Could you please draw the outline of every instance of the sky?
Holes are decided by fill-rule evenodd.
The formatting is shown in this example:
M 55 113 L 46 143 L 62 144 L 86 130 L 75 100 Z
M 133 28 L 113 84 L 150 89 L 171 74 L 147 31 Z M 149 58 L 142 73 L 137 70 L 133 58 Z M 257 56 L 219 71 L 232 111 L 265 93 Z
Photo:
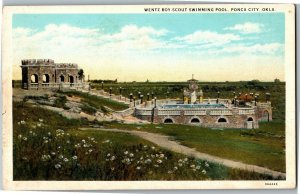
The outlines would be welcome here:
M 59 63 L 77 63 L 91 79 L 118 79 L 118 81 L 174 81 L 186 81 L 194 74 L 195 78 L 201 81 L 236 81 L 257 79 L 263 81 L 272 81 L 276 78 L 284 80 L 284 69 L 285 25 L 284 13 L 184 13 L 182 14 L 14 14 L 12 25 L 13 31 L 12 35 L 13 55 L 13 79 L 21 79 L 21 70 L 20 65 L 22 59 L 52 59 Z

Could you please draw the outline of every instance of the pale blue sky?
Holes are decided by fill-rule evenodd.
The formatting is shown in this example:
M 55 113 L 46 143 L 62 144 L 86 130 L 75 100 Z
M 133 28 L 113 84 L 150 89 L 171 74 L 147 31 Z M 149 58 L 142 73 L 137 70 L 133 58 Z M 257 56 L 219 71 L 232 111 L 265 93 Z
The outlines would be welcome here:
M 284 80 L 284 46 L 285 42 L 284 13 L 205 13 L 189 14 L 184 14 L 17 14 L 13 15 L 12 27 L 15 32 L 13 36 L 13 42 L 15 50 L 14 63 L 18 63 L 23 58 L 52 58 L 58 62 L 76 62 L 83 66 L 88 74 L 95 78 L 110 78 L 107 73 L 122 80 L 138 79 L 145 80 L 145 75 L 136 76 L 146 71 L 149 80 L 170 80 L 183 79 L 194 71 L 205 80 L 210 78 L 214 81 L 252 79 L 271 80 L 277 77 Z M 174 64 L 178 70 L 169 76 L 156 76 L 159 69 L 163 72 L 167 72 Z M 248 75 L 241 73 L 246 66 L 254 72 L 259 70 L 264 72 Z M 215 73 L 216 76 L 212 78 L 213 68 L 222 68 L 224 73 Z M 150 61 L 154 72 L 149 74 L 148 68 Z M 126 72 L 122 65 L 129 66 L 130 73 Z M 228 75 L 231 70 L 237 71 L 234 75 Z M 102 67 L 109 63 L 111 68 Z M 181 69 L 177 65 L 187 72 L 177 72 Z M 145 68 L 136 68 L 137 64 Z M 101 68 L 102 72 L 94 72 Z M 171 62 L 164 60 L 172 58 Z M 266 77 L 266 73 L 271 74 Z M 270 68 L 274 69 L 268 72 Z

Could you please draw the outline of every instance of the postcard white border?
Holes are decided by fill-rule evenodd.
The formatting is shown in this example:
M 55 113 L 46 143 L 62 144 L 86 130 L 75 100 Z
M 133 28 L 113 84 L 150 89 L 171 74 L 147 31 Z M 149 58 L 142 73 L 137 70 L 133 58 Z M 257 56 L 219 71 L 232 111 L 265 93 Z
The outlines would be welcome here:
M 13 190 L 118 190 L 151 189 L 272 189 L 295 188 L 296 184 L 296 159 L 295 142 L 296 144 L 295 127 L 295 70 L 295 9 L 294 5 L 282 4 L 199 4 L 179 5 L 173 4 L 171 5 L 108 5 L 86 6 L 48 6 L 9 6 L 4 8 L 3 15 L 2 58 L 3 116 L 2 114 L 3 124 L 3 183 L 4 189 Z M 196 6 L 201 7 L 243 7 L 247 8 L 256 7 L 262 7 L 275 8 L 276 12 L 281 12 L 285 13 L 285 67 L 286 89 L 286 181 L 13 181 L 13 164 L 12 159 L 13 155 L 12 148 L 12 94 L 12 49 L 11 45 L 12 23 L 12 15 L 18 13 L 33 13 L 38 14 L 55 13 L 134 13 L 155 14 L 155 12 L 145 13 L 143 8 L 148 7 L 176 7 L 187 8 Z M 266 185 L 266 183 L 277 183 L 274 185 Z M 233 12 L 237 14 L 243 12 Z M 208 13 L 202 12 L 197 14 Z M 173 14 L 168 12 L 167 14 Z

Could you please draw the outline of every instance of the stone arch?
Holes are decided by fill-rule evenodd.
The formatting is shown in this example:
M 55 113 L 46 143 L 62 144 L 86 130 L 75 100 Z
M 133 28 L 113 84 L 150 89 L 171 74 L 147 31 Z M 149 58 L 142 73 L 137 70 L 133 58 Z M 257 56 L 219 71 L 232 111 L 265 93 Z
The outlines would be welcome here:
M 194 124 L 200 124 L 201 123 L 201 119 L 199 117 L 195 116 L 190 119 L 189 123 Z
M 262 121 L 266 121 L 269 122 L 270 120 L 270 114 L 268 110 L 264 110 L 262 116 Z
M 70 75 L 69 77 L 69 81 L 70 83 L 74 83 L 74 76 Z
M 37 74 L 33 74 L 32 76 L 31 74 L 31 83 L 38 83 L 38 75 Z
M 61 82 L 65 82 L 65 76 L 64 75 L 60 75 L 59 78 L 60 83 Z
M 50 81 L 50 75 L 48 74 L 43 74 L 42 81 L 43 79 L 43 83 L 49 83 Z
M 225 116 L 221 116 L 217 119 L 216 123 L 229 123 L 229 122 L 228 118 L 224 117 Z
M 175 123 L 173 118 L 169 117 L 167 117 L 163 119 L 163 123 L 168 124 Z
M 248 117 L 247 121 L 253 121 L 255 120 L 251 117 Z

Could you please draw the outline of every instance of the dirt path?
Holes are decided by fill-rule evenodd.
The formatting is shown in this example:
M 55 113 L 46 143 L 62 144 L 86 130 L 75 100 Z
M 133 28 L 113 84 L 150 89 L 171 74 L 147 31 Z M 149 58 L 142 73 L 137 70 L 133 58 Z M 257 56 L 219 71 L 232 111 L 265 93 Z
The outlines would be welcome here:
M 172 151 L 204 160 L 206 160 L 214 163 L 218 163 L 228 167 L 240 169 L 249 171 L 253 171 L 258 173 L 272 175 L 273 177 L 277 177 L 280 176 L 285 177 L 285 173 L 280 172 L 268 169 L 268 168 L 261 167 L 259 166 L 246 164 L 244 163 L 231 160 L 225 159 L 215 156 L 199 152 L 194 149 L 179 144 L 178 142 L 170 140 L 170 137 L 168 136 L 163 135 L 155 133 L 151 133 L 147 132 L 131 130 L 114 129 L 92 128 L 81 128 L 81 130 L 96 130 L 127 133 L 138 136 L 149 141 L 154 143 L 161 147 Z

